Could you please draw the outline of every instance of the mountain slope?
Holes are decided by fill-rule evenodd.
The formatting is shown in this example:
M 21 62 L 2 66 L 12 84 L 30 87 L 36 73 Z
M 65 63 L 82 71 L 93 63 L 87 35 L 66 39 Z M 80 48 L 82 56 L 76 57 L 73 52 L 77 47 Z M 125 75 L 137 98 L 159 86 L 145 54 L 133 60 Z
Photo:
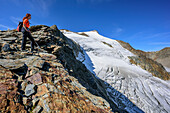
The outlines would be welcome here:
M 159 51 L 155 52 L 146 52 L 139 50 L 134 49 L 130 44 L 119 40 L 117 40 L 121 45 L 122 46 L 127 49 L 139 57 L 135 58 L 132 57 L 130 58 L 132 63 L 139 65 L 144 69 L 152 73 L 152 75 L 153 75 L 160 78 L 164 80 L 169 80 L 170 78 L 170 74 L 164 69 L 168 69 L 170 63 L 170 59 L 169 55 L 170 53 L 170 49 L 166 48 L 163 49 Z
M 170 47 L 167 47 L 159 51 L 153 52 L 147 52 L 147 56 L 152 59 L 160 63 L 167 69 L 169 69 L 168 72 L 170 72 Z
M 36 26 L 32 26 L 30 29 L 35 40 L 40 47 L 36 47 L 34 53 L 26 52 L 21 52 L 22 33 L 15 31 L 17 30 L 5 31 L 1 31 L 0 34 L 0 79 L 0 112 L 31 112 L 35 113 L 40 112 L 64 112 L 62 113 L 71 112 L 92 112 L 103 113 L 107 112 L 134 113 L 142 113 L 144 112 L 135 105 L 122 94 L 114 89 L 113 87 L 96 76 L 91 65 L 90 59 L 83 49 L 78 44 L 61 33 L 55 25 L 50 27 L 43 25 Z M 29 42 L 26 46 L 27 51 L 31 49 Z M 84 61 L 90 67 L 86 67 L 82 62 Z M 82 36 L 86 34 L 81 33 Z
M 139 66 L 137 66 L 131 63 L 129 57 L 139 57 L 121 46 L 118 42 L 118 41 L 107 38 L 100 35 L 95 31 L 77 33 L 66 30 L 61 30 L 64 34 L 67 37 L 72 39 L 79 44 L 86 51 L 81 52 L 77 57 L 77 59 L 78 59 L 84 63 L 88 69 L 95 72 L 97 76 L 103 80 L 108 83 L 114 88 L 117 90 L 111 90 L 109 88 L 107 89 L 109 93 L 108 96 L 114 95 L 115 94 L 119 95 L 120 94 L 115 91 L 119 91 L 123 94 L 136 105 L 145 112 L 150 113 L 168 113 L 170 110 L 170 88 L 169 81 L 165 81 L 153 76 L 152 74 L 145 70 L 144 70 Z M 113 100 L 115 103 L 119 104 L 115 97 Z M 122 101 L 126 102 L 126 101 L 122 99 Z
M 0 58 L 0 112 L 27 113 L 27 112 L 40 113 L 52 113 L 56 112 L 61 113 L 65 113 L 70 112 L 74 113 L 79 112 L 94 112 L 105 113 L 112 112 L 110 106 L 111 103 L 109 103 L 102 97 L 106 97 L 106 92 L 103 87 L 99 84 L 99 80 L 91 74 L 82 63 L 75 58 L 74 53 L 79 47 L 74 42 L 67 38 L 58 30 L 56 26 L 49 27 L 41 25 L 31 27 L 31 30 L 34 37 L 38 44 L 42 48 L 36 48 L 36 52 L 33 54 L 28 52 L 24 52 L 20 51 L 21 47 L 22 34 L 16 30 L 8 31 L 4 31 L 0 32 L 0 51 L 1 49 Z M 25 49 L 30 50 L 30 44 L 27 44 Z M 120 108 L 118 111 L 122 111 Z

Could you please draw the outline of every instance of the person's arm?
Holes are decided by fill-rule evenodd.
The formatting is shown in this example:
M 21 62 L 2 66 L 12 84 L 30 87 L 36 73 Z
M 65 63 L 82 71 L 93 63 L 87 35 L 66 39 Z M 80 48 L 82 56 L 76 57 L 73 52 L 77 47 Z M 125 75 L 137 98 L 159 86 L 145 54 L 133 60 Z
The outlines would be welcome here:
M 23 26 L 28 33 L 29 31 L 27 29 L 25 24 L 23 24 Z

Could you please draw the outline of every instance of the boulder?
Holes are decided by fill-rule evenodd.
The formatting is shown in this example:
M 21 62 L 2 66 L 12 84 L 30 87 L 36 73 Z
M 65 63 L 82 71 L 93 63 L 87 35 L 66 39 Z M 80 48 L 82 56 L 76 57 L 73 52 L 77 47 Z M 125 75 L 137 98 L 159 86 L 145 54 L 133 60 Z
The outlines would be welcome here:
M 35 93 L 34 87 L 36 86 L 33 84 L 29 84 L 26 86 L 25 93 L 26 96 L 30 96 Z
M 38 73 L 26 79 L 29 81 L 33 84 L 37 85 L 42 83 L 41 75 Z
M 24 67 L 25 67 L 25 63 L 23 61 L 19 60 L 3 59 L 0 59 L 0 65 L 5 68 L 8 69 L 13 70 L 18 69 Z

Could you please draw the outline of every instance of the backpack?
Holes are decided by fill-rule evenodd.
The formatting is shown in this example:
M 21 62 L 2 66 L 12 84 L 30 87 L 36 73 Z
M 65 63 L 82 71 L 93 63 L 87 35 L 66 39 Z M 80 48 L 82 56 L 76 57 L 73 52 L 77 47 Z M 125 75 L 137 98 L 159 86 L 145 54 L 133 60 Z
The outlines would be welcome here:
M 19 31 L 20 33 L 23 26 L 23 22 L 19 22 L 17 29 L 18 33 Z

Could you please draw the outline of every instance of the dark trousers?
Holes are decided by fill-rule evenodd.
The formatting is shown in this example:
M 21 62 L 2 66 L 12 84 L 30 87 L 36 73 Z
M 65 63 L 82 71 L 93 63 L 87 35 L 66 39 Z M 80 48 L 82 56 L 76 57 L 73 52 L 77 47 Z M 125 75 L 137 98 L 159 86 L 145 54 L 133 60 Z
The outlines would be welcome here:
M 35 43 L 33 38 L 30 32 L 27 32 L 24 27 L 21 29 L 21 31 L 23 34 L 22 44 L 21 49 L 24 50 L 25 50 L 25 48 L 27 37 L 31 40 L 31 51 L 35 50 L 34 49 L 34 43 Z

